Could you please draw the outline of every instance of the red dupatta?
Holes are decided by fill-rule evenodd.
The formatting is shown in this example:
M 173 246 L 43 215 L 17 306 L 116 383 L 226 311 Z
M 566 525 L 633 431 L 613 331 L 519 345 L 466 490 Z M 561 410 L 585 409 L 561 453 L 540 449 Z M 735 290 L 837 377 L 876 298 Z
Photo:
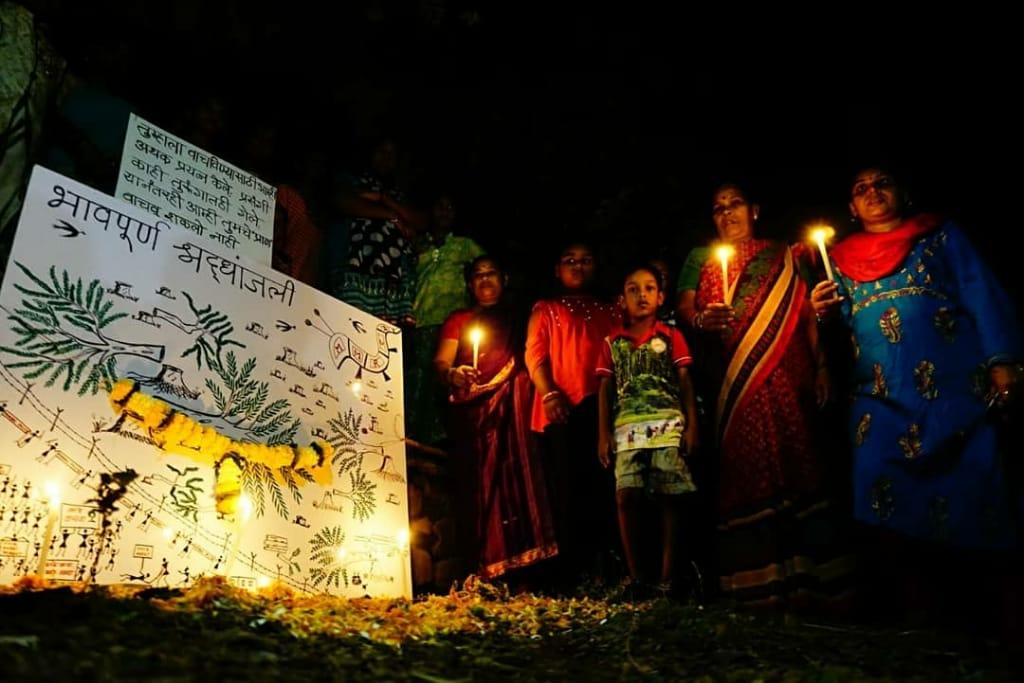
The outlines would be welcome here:
M 881 233 L 859 232 L 849 236 L 831 250 L 831 257 L 843 274 L 858 282 L 871 282 L 890 275 L 899 268 L 920 237 L 934 230 L 943 223 L 943 218 L 934 214 L 921 214 L 907 220 L 898 227 L 888 232 Z

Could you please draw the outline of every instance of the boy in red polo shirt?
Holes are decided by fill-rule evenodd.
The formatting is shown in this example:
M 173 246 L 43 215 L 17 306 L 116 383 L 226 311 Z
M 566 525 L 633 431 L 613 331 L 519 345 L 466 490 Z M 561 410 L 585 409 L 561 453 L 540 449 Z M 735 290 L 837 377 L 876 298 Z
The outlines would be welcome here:
M 694 453 L 697 443 L 697 420 L 694 390 L 686 367 L 693 362 L 686 341 L 678 330 L 658 320 L 657 313 L 664 300 L 657 270 L 648 264 L 629 270 L 624 280 L 623 303 L 628 323 L 607 337 L 596 370 L 600 378 L 599 401 L 598 457 L 605 468 L 615 462 L 616 496 L 620 532 L 632 583 L 643 586 L 642 572 L 638 568 L 639 540 L 642 536 L 642 513 L 645 491 L 655 495 L 662 518 L 662 559 L 658 592 L 671 593 L 675 564 L 681 494 L 695 491 L 696 487 L 683 455 Z

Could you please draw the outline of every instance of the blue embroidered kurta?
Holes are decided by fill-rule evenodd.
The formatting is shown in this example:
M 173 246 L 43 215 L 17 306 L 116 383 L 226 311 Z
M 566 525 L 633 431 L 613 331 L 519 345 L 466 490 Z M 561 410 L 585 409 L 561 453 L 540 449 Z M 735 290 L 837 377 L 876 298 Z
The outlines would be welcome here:
M 1019 334 L 1013 304 L 957 226 L 947 223 L 919 239 L 897 271 L 873 282 L 856 282 L 836 270 L 843 302 L 842 319 L 853 335 L 855 392 L 850 427 L 854 448 L 854 515 L 857 520 L 919 538 L 963 546 L 1005 548 L 1016 542 L 1014 520 L 1021 501 L 1010 500 L 994 428 L 987 415 L 988 369 L 993 362 L 1019 360 Z

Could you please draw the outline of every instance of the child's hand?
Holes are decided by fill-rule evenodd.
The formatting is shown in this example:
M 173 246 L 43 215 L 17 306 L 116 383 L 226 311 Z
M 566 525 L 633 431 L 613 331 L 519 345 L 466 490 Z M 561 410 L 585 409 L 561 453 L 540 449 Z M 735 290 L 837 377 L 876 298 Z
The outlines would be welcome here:
M 607 432 L 602 431 L 599 436 L 598 443 L 598 457 L 601 464 L 606 469 L 610 467 L 612 463 L 614 455 L 614 450 L 611 437 Z
M 686 450 L 686 455 L 690 456 L 694 455 L 699 447 L 699 439 L 696 426 L 690 424 L 684 433 L 684 442 Z
M 551 424 L 559 424 L 567 422 L 569 413 L 569 407 L 564 395 L 560 392 L 552 392 L 543 402 L 543 406 L 546 418 Z

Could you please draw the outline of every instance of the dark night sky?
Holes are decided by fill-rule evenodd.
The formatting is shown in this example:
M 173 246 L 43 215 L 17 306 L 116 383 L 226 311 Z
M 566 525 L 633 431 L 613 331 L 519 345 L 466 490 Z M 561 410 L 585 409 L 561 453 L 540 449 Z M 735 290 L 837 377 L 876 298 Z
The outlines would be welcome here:
M 995 17 L 925 14 L 897 18 L 890 8 L 849 5 L 830 9 L 841 16 L 750 16 L 734 6 L 719 10 L 650 11 L 623 2 L 604 10 L 573 10 L 547 4 L 505 3 L 501 10 L 479 2 L 444 0 L 362 1 L 314 10 L 292 2 L 262 12 L 243 2 L 128 3 L 107 1 L 98 3 L 28 2 L 51 25 L 55 43 L 77 70 L 101 79 L 158 124 L 170 125 L 196 93 L 217 92 L 233 105 L 232 129 L 239 138 L 254 122 L 266 121 L 286 131 L 292 163 L 301 165 L 307 149 L 329 150 L 334 164 L 352 165 L 357 136 L 395 130 L 409 152 L 408 176 L 421 189 L 452 185 L 461 192 L 461 215 L 481 241 L 521 259 L 563 229 L 590 229 L 607 236 L 649 229 L 652 243 L 682 258 L 687 247 L 710 240 L 709 193 L 716 181 L 732 177 L 749 182 L 761 200 L 767 233 L 794 238 L 811 218 L 831 216 L 841 231 L 850 227 L 843 214 L 849 174 L 858 162 L 882 159 L 912 179 L 918 205 L 958 217 L 1008 284 L 1012 255 L 992 240 L 1015 215 L 1010 184 L 1021 148 L 1010 27 Z M 605 236 L 609 251 L 624 240 Z

